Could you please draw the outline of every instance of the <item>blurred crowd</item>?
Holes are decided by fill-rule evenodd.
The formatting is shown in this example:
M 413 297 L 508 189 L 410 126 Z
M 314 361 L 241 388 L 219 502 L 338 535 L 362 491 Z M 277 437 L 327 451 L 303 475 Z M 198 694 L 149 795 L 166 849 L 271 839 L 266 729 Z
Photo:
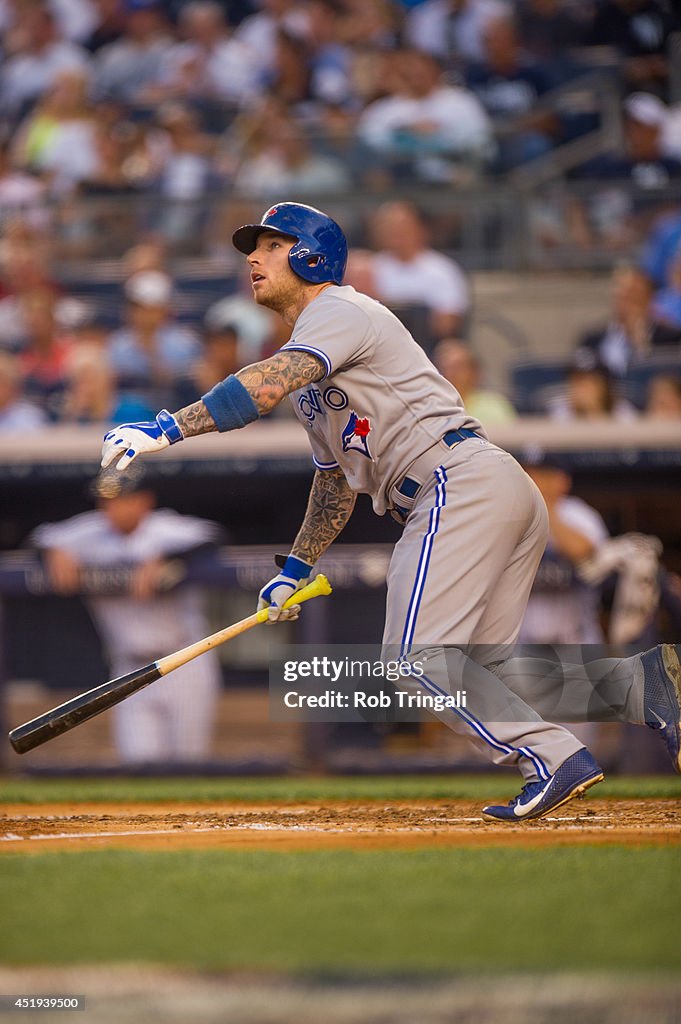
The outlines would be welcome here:
M 5 127 L 8 166 L 42 187 L 48 196 L 152 193 L 179 202 L 197 198 L 212 188 L 229 188 L 247 196 L 268 196 L 272 189 L 334 192 L 407 180 L 455 184 L 504 173 L 587 134 L 602 118 L 602 80 L 614 84 L 626 122 L 625 137 L 615 152 L 578 160 L 575 173 L 601 177 L 626 176 L 647 185 L 679 176 L 681 153 L 681 109 L 674 67 L 681 16 L 674 0 L 345 0 L 2 0 L 0 7 L 0 109 Z M 604 77 L 552 101 L 556 91 L 596 70 Z M 30 181 L 3 182 L 0 189 L 28 197 Z
M 211 304 L 195 326 L 179 322 L 173 307 L 173 278 L 165 263 L 163 247 L 151 243 L 134 246 L 126 255 L 114 305 L 119 312 L 117 324 L 101 317 L 96 310 L 68 293 L 54 276 L 51 266 L 31 234 L 18 229 L 5 235 L 0 252 L 0 431 L 27 431 L 53 423 L 108 424 L 153 416 L 162 405 L 173 407 L 192 401 L 253 356 L 258 357 L 275 329 L 269 315 L 254 309 L 246 299 L 235 296 Z
M 192 401 L 235 368 L 275 351 L 285 339 L 280 322 L 251 303 L 247 281 L 225 242 L 235 224 L 274 198 L 343 202 L 352 249 L 347 281 L 393 307 L 484 423 L 500 422 L 520 412 L 538 412 L 564 419 L 596 415 L 681 417 L 680 373 L 673 364 L 681 347 L 681 103 L 681 11 L 670 0 L 225 0 L 0 0 L 0 431 L 37 429 L 51 422 L 112 424 Z M 641 250 L 637 262 L 614 270 L 610 319 L 575 341 L 574 360 L 544 404 L 527 409 L 512 392 L 501 396 L 484 387 L 484 372 L 471 335 L 471 298 L 467 275 L 449 254 L 460 247 L 462 214 L 445 203 L 475 183 L 512 181 L 543 157 L 570 152 L 562 182 L 536 191 L 533 226 L 547 251 L 565 237 L 586 248 L 597 238 L 613 254 Z M 616 98 L 619 127 L 611 150 L 582 145 L 603 120 L 608 88 Z M 441 191 L 445 204 L 438 216 L 404 200 L 382 201 L 383 193 L 404 194 L 405 185 Z M 668 352 L 671 366 L 641 383 L 640 367 Z M 105 274 L 88 259 L 93 237 L 109 257 Z M 352 199 L 377 189 L 374 212 L 364 215 Z M 639 197 L 669 187 L 671 200 L 653 208 Z M 586 179 L 603 185 L 580 200 L 579 183 Z M 80 257 L 78 281 L 65 271 Z M 576 188 L 566 200 L 565 181 Z
M 220 274 L 213 282 L 212 300 L 207 302 L 202 280 L 190 311 L 179 293 L 198 282 L 180 282 L 164 245 L 155 240 L 137 244 L 126 252 L 107 307 L 74 295 L 58 274 L 41 232 L 15 221 L 0 242 L 0 432 L 28 432 L 55 423 L 107 425 L 153 417 L 160 407 L 179 408 L 194 401 L 236 369 L 276 351 L 289 337 L 281 319 L 252 303 L 246 267 L 235 277 L 232 292 Z M 529 406 L 510 384 L 507 395 L 485 388 L 485 369 L 476 349 L 469 280 L 458 262 L 431 246 L 428 223 L 413 202 L 394 200 L 379 205 L 368 227 L 372 248 L 352 248 L 345 282 L 389 305 L 405 323 L 441 371 L 458 389 L 469 411 L 490 428 L 522 414 L 538 414 L 564 420 L 606 417 L 629 421 L 641 415 L 681 421 L 681 211 L 657 224 L 636 265 L 619 266 L 612 272 L 609 318 L 574 339 L 574 351 L 566 364 L 548 363 L 554 376 L 549 387 L 543 377 L 531 391 Z

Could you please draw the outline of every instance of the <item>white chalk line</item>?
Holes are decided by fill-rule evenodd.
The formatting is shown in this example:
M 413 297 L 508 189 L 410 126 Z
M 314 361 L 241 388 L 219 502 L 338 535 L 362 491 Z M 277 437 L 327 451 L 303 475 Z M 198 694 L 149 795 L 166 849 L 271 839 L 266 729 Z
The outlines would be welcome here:
M 581 818 L 573 816 L 555 817 L 546 817 L 536 820 L 542 820 L 546 822 L 557 821 L 567 821 L 574 822 L 579 821 L 580 825 L 586 825 L 591 822 L 596 821 L 612 821 L 613 817 L 609 815 L 600 816 L 594 815 L 582 820 Z M 474 817 L 444 818 L 432 818 L 424 819 L 426 822 L 454 824 L 462 822 L 480 822 L 482 818 L 473 816 Z M 511 821 L 509 824 L 524 824 L 519 818 L 516 822 Z
M 15 833 L 0 834 L 0 842 L 14 842 L 136 837 L 137 836 L 213 834 L 222 832 L 255 831 L 300 832 L 320 834 L 361 834 L 384 835 L 420 832 L 433 832 L 433 830 L 417 826 L 401 826 L 387 830 L 370 828 L 348 828 L 336 827 L 322 828 L 310 825 L 285 825 L 274 823 L 241 823 L 224 827 L 209 827 L 137 830 L 41 834 L 22 836 Z M 592 816 L 585 822 L 579 822 L 573 817 L 544 817 L 543 822 L 571 822 L 573 826 L 582 829 L 593 821 L 612 821 L 611 816 Z M 428 822 L 443 824 L 475 823 L 482 825 L 486 824 L 478 817 L 462 817 L 453 819 L 424 819 Z
M 8 833 L 4 836 L 0 836 L 0 843 L 13 843 L 36 842 L 41 840 L 64 839 L 115 839 L 120 836 L 124 837 L 137 836 L 195 836 L 201 834 L 229 833 L 231 831 L 301 831 L 331 835 L 352 834 L 362 833 L 373 835 L 378 834 L 376 828 L 319 828 L 314 825 L 290 825 L 268 824 L 261 822 L 252 822 L 247 824 L 229 825 L 222 828 L 213 826 L 209 828 L 136 828 L 132 831 L 97 831 L 97 833 L 56 833 L 33 836 L 18 836 L 13 833 Z M 391 834 L 395 831 L 422 831 L 425 829 L 403 828 L 391 828 Z

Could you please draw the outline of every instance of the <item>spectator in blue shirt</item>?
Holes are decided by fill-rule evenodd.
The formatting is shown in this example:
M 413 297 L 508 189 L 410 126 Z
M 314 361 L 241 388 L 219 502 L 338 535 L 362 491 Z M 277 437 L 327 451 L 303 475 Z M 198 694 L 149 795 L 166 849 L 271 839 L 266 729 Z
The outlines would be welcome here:
M 681 243 L 681 208 L 675 212 L 667 214 L 659 218 L 654 225 L 652 230 L 645 242 L 639 265 L 651 280 L 656 288 L 663 288 L 667 281 L 669 268 Z
M 191 374 L 193 366 L 201 352 L 199 340 L 193 332 L 174 321 L 171 311 L 171 280 L 161 271 L 148 270 L 133 274 L 125 284 L 126 308 L 126 323 L 111 334 L 108 344 L 108 355 L 119 393 L 149 402 L 153 407 L 172 405 L 178 388 Z
M 681 334 L 681 245 L 680 243 L 670 263 L 667 278 L 667 286 L 658 292 L 653 300 L 652 311 L 654 319 L 663 326 L 677 331 Z

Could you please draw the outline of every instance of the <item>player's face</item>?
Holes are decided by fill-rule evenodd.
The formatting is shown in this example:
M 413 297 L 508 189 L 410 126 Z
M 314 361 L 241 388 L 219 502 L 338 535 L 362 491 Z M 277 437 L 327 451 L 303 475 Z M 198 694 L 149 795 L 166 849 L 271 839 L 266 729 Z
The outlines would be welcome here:
M 154 506 L 154 498 L 152 492 L 142 491 L 137 491 L 132 493 L 105 499 L 100 499 L 99 505 L 104 512 L 111 526 L 116 532 L 126 535 L 133 533 L 141 524 Z
M 291 270 L 288 260 L 288 255 L 295 242 L 291 237 L 267 231 L 260 235 L 255 249 L 247 258 L 251 273 L 251 282 L 255 301 L 259 304 L 278 311 L 293 305 L 303 289 L 303 283 Z

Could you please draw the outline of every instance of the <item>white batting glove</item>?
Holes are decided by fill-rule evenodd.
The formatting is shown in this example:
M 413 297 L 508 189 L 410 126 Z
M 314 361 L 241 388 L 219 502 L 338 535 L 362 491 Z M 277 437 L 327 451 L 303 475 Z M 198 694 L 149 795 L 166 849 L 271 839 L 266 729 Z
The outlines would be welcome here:
M 116 457 L 121 456 L 116 466 L 117 471 L 124 470 L 138 455 L 148 453 L 161 451 L 167 447 L 184 439 L 182 432 L 174 416 L 165 409 L 160 411 L 154 421 L 125 424 L 116 427 L 105 435 L 102 450 L 101 468 L 106 469 Z
M 266 584 L 261 590 L 259 594 L 257 609 L 268 608 L 268 622 L 287 621 L 295 621 L 298 617 L 300 610 L 300 605 L 294 605 L 287 609 L 283 609 L 282 605 L 298 590 L 306 585 L 313 567 L 295 556 L 289 555 L 286 559 L 280 573 Z

